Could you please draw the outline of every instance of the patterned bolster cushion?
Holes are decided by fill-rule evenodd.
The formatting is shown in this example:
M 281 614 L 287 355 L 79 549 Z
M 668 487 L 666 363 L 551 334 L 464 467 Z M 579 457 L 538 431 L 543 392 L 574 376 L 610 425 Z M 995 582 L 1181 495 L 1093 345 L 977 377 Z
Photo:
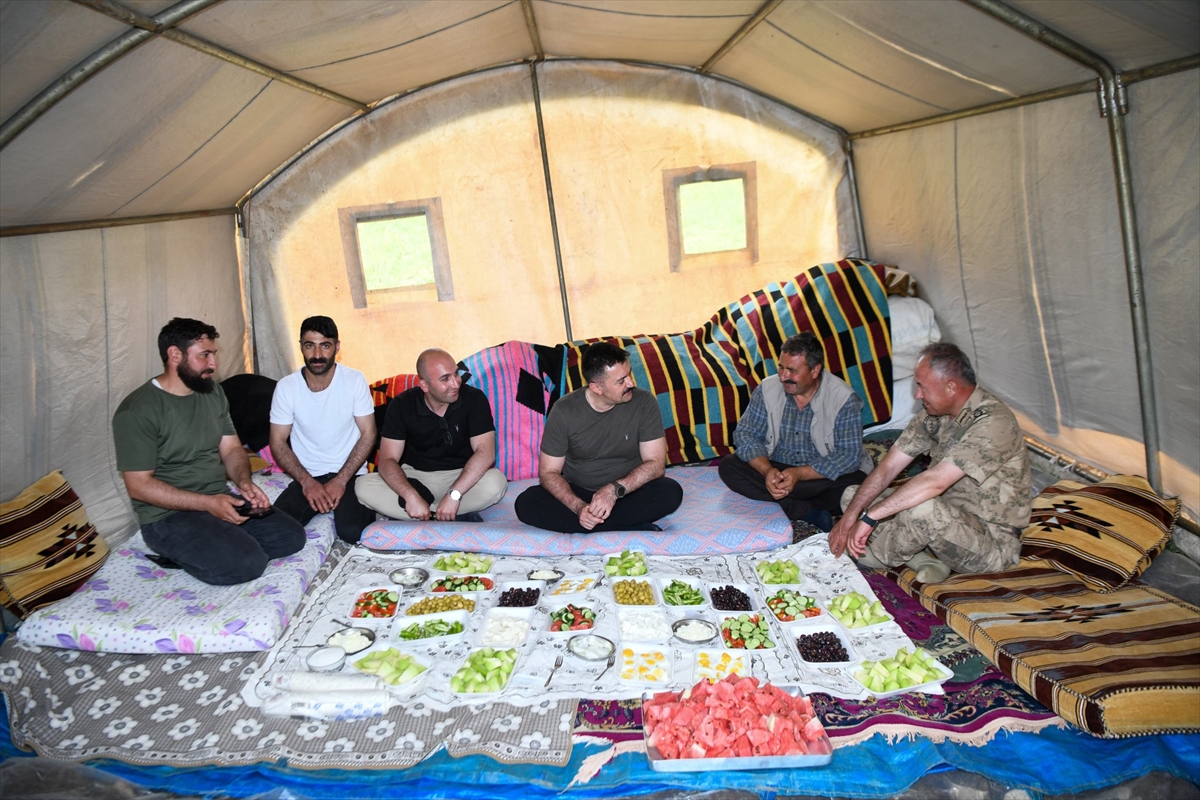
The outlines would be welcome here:
M 1031 522 L 1022 535 L 1022 558 L 1027 561 L 1043 560 L 1101 592 L 1115 591 L 1140 575 L 1167 544 L 1180 509 L 1179 500 L 1163 500 L 1140 476 L 1116 475 L 1094 485 L 1063 480 L 1046 489 L 1033 501 Z
M 35 610 L 69 596 L 101 567 L 109 555 L 108 545 L 89 520 L 80 500 L 60 471 L 56 470 L 26 489 L 12 501 L 0 505 L 0 605 L 22 620 Z

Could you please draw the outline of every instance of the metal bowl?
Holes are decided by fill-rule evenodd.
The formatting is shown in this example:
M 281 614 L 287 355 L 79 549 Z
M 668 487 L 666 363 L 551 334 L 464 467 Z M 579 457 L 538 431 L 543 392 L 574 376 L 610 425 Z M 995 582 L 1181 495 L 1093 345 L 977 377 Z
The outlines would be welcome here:
M 685 617 L 674 622 L 671 627 L 674 638 L 685 644 L 700 645 L 711 643 L 720 636 L 720 629 L 710 621 L 703 619 L 689 617 Z M 700 625 L 707 629 L 712 633 L 706 638 L 700 638 L 694 639 L 682 637 L 679 632 L 682 627 L 689 624 Z
M 353 655 L 363 651 L 375 643 L 378 634 L 373 630 L 368 628 L 355 626 L 345 628 L 330 635 L 326 641 L 326 645 L 331 646 L 340 647 L 345 651 L 347 655 Z M 363 635 L 368 640 L 366 644 L 356 648 L 347 647 L 346 645 L 338 642 L 338 638 L 351 632 L 355 632 Z
M 407 589 L 413 589 L 421 586 L 429 579 L 430 575 L 429 571 L 420 567 L 405 567 L 394 570 L 389 573 L 389 577 L 392 582 L 401 586 Z
M 344 664 L 347 654 L 343 648 L 335 646 L 323 646 L 316 649 L 306 657 L 305 664 L 311 671 L 320 672 L 340 670 Z
M 568 640 L 567 647 L 575 656 L 588 661 L 604 661 L 616 652 L 616 645 L 610 640 L 605 637 L 594 634 L 580 634 L 572 637 Z M 596 648 L 595 653 L 591 654 L 581 652 L 580 648 L 586 648 L 594 639 Z M 596 655 L 602 650 L 603 654 Z
M 564 577 L 564 573 L 560 570 L 549 568 L 539 568 L 530 571 L 527 575 L 527 579 L 531 581 L 540 581 L 550 585 L 556 583 Z M 538 573 L 553 573 L 553 577 L 534 577 Z

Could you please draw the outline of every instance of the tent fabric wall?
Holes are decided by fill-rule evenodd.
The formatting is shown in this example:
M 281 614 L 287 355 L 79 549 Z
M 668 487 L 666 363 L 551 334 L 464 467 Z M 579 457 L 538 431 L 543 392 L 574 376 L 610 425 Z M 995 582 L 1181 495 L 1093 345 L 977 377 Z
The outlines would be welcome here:
M 0 239 L 0 356 L 5 368 L 0 390 L 4 412 L 0 419 L 0 493 L 6 500 L 54 469 L 61 469 L 80 497 L 93 524 L 114 545 L 138 528 L 115 462 L 110 425 L 112 413 L 127 393 L 163 370 L 157 347 L 157 331 L 174 315 L 204 319 L 220 331 L 219 379 L 246 370 L 250 360 L 235 252 L 233 217 L 214 218 Z
M 521 66 L 475 74 L 406 97 L 343 130 L 297 162 L 253 198 L 248 207 L 248 266 L 260 373 L 277 378 L 299 366 L 298 325 L 309 314 L 328 314 L 340 325 L 344 361 L 376 379 L 411 370 L 423 348 L 440 345 L 459 358 L 509 340 L 555 343 L 566 339 L 529 68 Z M 723 81 L 676 71 L 608 63 L 558 62 L 539 66 L 546 137 L 574 339 L 598 335 L 670 332 L 694 328 L 708 310 L 815 264 L 859 251 L 841 147 L 836 133 L 798 113 Z M 431 289 L 369 294 L 367 308 L 353 307 L 337 210 L 432 197 L 441 198 L 454 286 L 454 300 L 439 302 Z M 743 162 L 757 160 L 759 262 L 741 269 L 721 268 L 719 255 L 708 265 L 670 271 L 662 170 Z
M 973 358 L 982 383 L 1010 403 L 1027 431 L 1105 468 L 1144 474 L 1145 466 L 1126 280 L 1106 122 L 1097 114 L 1094 96 L 1086 95 L 855 141 L 855 156 L 869 255 L 911 271 L 921 281 L 923 297 L 935 308 L 946 339 L 959 343 Z M 1184 431 L 1164 467 L 1164 489 L 1181 495 L 1190 508 L 1200 506 L 1200 448 L 1186 446 L 1195 433 L 1194 398 L 1199 387 L 1193 367 L 1174 368 L 1182 357 L 1194 362 L 1196 335 L 1184 333 L 1195 322 L 1178 305 L 1187 303 L 1187 272 L 1194 280 L 1195 224 L 1178 224 L 1196 212 L 1197 198 L 1158 184 L 1171 176 L 1153 169 L 1143 177 L 1138 199 L 1165 191 L 1167 197 L 1152 202 L 1140 226 L 1154 225 L 1159 234 L 1156 255 L 1143 254 L 1157 292 L 1178 294 L 1158 312 L 1159 386 L 1174 403 L 1186 397 L 1194 403 L 1190 423 L 1177 412 L 1173 422 Z M 1166 119 L 1195 126 L 1196 92 L 1159 92 L 1160 101 L 1178 105 Z M 1165 147 L 1180 169 L 1195 168 L 1195 138 L 1189 147 L 1175 136 Z M 1159 159 L 1154 142 L 1139 140 L 1141 161 Z M 1163 442 L 1176 435 L 1163 421 Z

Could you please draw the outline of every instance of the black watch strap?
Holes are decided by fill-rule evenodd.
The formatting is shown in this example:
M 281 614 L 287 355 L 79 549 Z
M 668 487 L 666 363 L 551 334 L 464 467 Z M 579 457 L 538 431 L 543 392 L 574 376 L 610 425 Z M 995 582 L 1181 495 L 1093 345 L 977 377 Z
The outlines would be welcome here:
M 880 523 L 868 515 L 867 511 L 864 510 L 859 517 L 859 521 L 867 524 L 873 529 Z

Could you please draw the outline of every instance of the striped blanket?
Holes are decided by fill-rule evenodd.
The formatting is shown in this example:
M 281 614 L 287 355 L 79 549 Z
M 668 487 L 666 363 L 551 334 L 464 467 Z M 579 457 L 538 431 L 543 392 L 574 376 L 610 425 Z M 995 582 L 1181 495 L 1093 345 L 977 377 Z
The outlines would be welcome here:
M 656 395 L 663 418 L 668 448 L 667 464 L 678 464 L 711 459 L 732 453 L 732 432 L 760 381 L 776 372 L 776 358 L 785 339 L 800 332 L 813 331 L 824 343 L 827 368 L 850 384 L 864 401 L 863 424 L 867 426 L 890 420 L 892 375 L 889 318 L 883 267 L 867 261 L 850 259 L 814 266 L 785 283 L 773 283 L 721 309 L 698 329 L 680 334 L 586 339 L 568 343 L 561 384 L 563 394 L 584 386 L 580 365 L 581 355 L 590 343 L 606 338 L 617 342 L 629 352 L 635 383 Z
M 867 426 L 890 420 L 892 375 L 889 318 L 883 267 L 867 261 L 850 259 L 814 266 L 784 283 L 773 283 L 722 308 L 698 329 L 678 334 L 607 336 L 550 346 L 513 341 L 472 354 L 461 362 L 473 385 L 488 394 L 497 428 L 497 465 L 510 481 L 537 477 L 538 453 L 546 414 L 557 398 L 584 385 L 579 365 L 582 352 L 591 343 L 603 339 L 619 343 L 629 354 L 636 384 L 656 395 L 663 419 L 668 448 L 667 464 L 674 465 L 714 459 L 732 452 L 732 432 L 760 381 L 776 372 L 776 358 L 786 337 L 811 330 L 824 342 L 827 368 L 848 382 L 864 401 L 863 424 Z M 402 375 L 371 385 L 377 408 L 416 382 L 416 376 Z

